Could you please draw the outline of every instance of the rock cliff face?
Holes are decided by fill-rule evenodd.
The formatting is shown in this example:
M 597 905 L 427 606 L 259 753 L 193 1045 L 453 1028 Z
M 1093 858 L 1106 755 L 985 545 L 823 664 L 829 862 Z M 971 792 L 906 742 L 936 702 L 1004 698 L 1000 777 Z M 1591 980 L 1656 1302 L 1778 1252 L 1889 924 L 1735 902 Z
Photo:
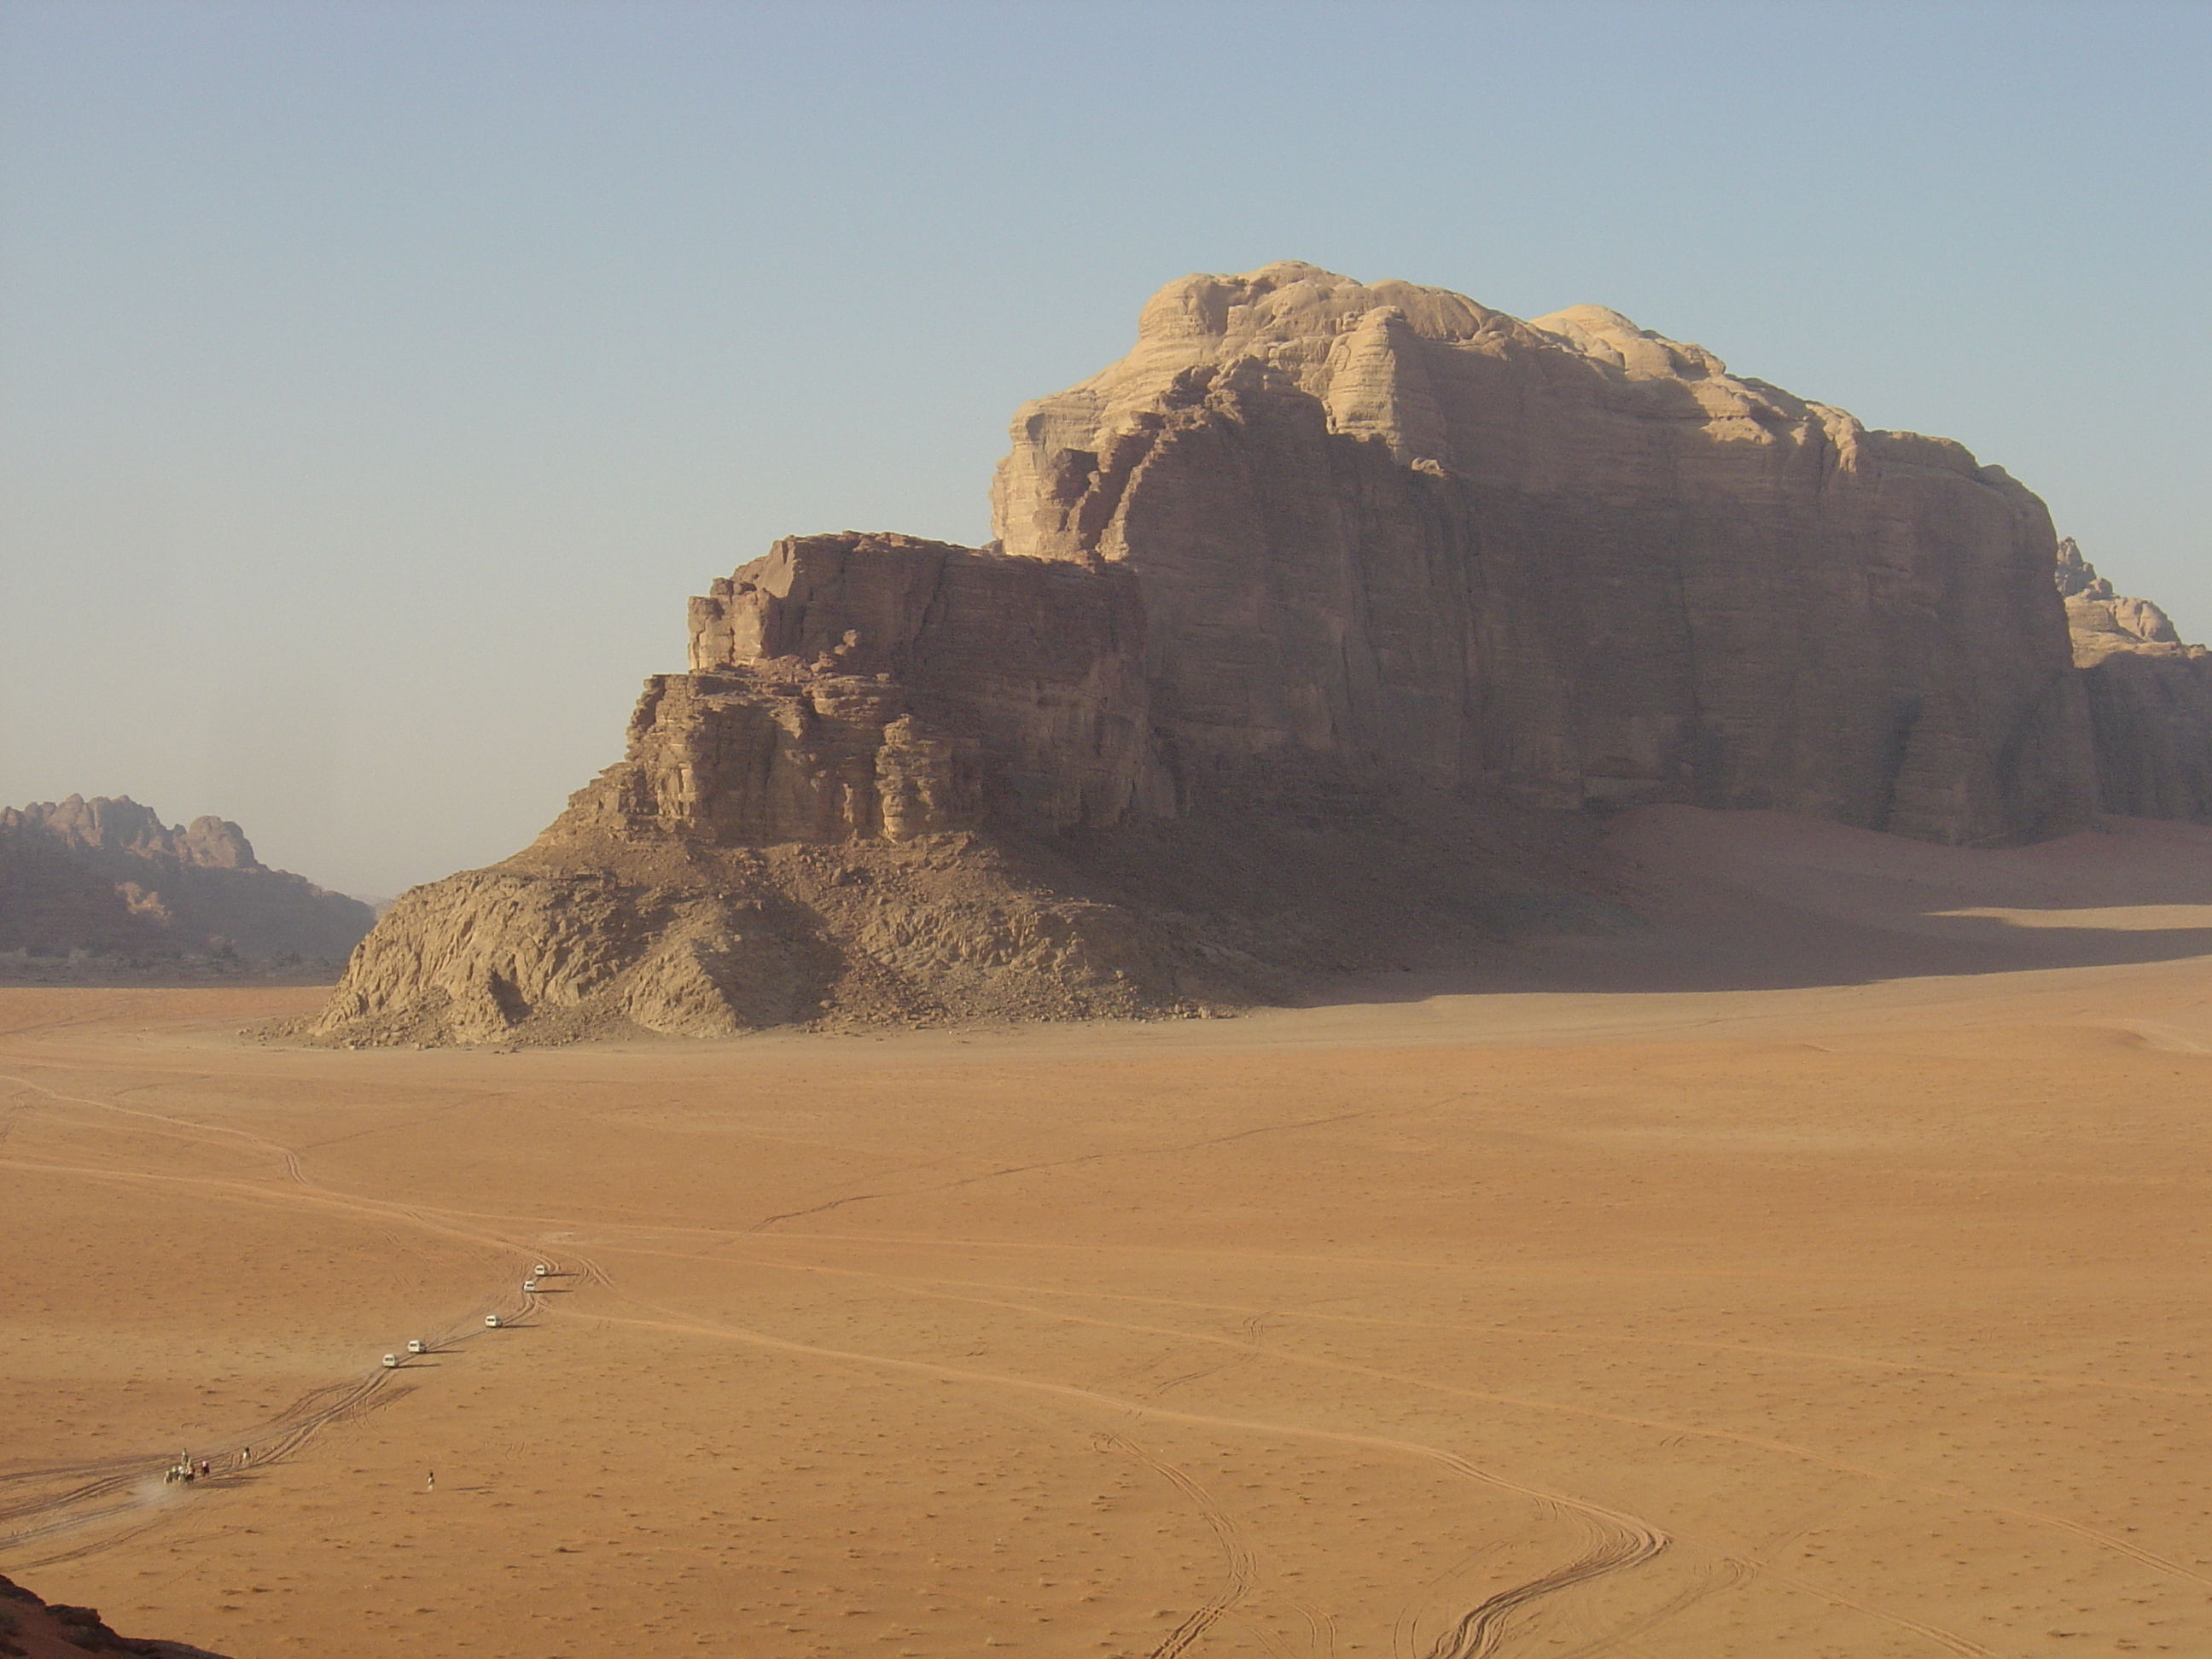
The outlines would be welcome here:
M 1524 323 L 1437 289 L 1362 284 L 1302 264 L 1276 264 L 1241 277 L 1188 277 L 1146 306 L 1135 349 L 1091 380 L 1022 410 L 994 492 L 996 530 L 1008 552 L 1134 569 L 1144 596 L 1154 712 L 1190 785 L 1320 771 L 1359 780 L 1408 776 L 1552 808 L 1649 799 L 1787 811 L 1956 844 L 2015 841 L 2078 825 L 2090 807 L 2088 732 L 2061 616 L 2045 591 L 2054 537 L 2038 499 L 1948 441 L 1867 430 L 1847 414 L 1729 373 L 1719 359 L 1588 306 Z
M 855 532 L 789 539 L 690 602 L 689 672 L 649 681 L 625 753 L 524 854 L 404 896 L 366 941 L 311 1036 L 344 1042 L 550 1039 L 617 1030 L 713 1034 L 787 1022 L 1128 1013 L 1272 995 L 1299 977 L 1532 927 L 1632 925 L 1617 908 L 1559 892 L 1603 885 L 1580 851 L 1605 811 L 1650 801 L 1782 810 L 1960 846 L 2018 842 L 2079 828 L 2098 806 L 2089 702 L 2051 577 L 2056 539 L 2035 496 L 1948 441 L 1875 431 L 1592 307 L 1523 323 L 1448 293 L 1285 265 L 1173 283 L 1146 307 L 1132 354 L 1086 383 L 1020 410 L 992 493 L 998 539 L 985 550 Z
M 2118 595 L 2069 538 L 2058 544 L 2057 589 L 2064 601 L 2074 656 L 2086 688 L 2097 755 L 2101 806 L 2109 813 L 2154 818 L 2212 819 L 2212 658 L 2202 645 L 2185 644 L 2164 611 L 2150 601 Z
M 1143 612 L 1132 574 L 1006 556 L 899 536 L 847 535 L 787 539 L 690 604 L 690 674 L 652 680 L 632 726 L 633 754 L 572 808 L 572 816 L 610 829 L 636 823 L 724 846 L 884 839 L 892 843 L 993 822 L 1053 831 L 1172 811 L 1172 796 L 1154 752 L 1142 665 Z
M 1141 674 L 1142 610 L 1130 575 L 893 536 L 848 534 L 788 539 L 690 603 L 690 672 L 652 678 L 632 719 L 627 757 L 582 791 L 532 848 L 504 865 L 404 894 L 362 948 L 313 1033 L 349 1041 L 489 1041 L 510 1033 L 550 1039 L 629 1026 L 674 1035 L 715 1035 L 793 1021 L 1128 1014 L 1186 1003 L 1159 921 L 1084 896 L 1070 872 L 1034 867 L 1035 842 L 1172 813 L 1174 800 L 1154 752 Z
M 185 955 L 264 959 L 282 956 L 343 960 L 374 920 L 368 906 L 261 864 L 238 824 L 206 815 L 187 826 L 168 826 L 155 812 L 128 799 L 70 797 L 61 802 L 0 809 L 0 951 L 150 958 Z

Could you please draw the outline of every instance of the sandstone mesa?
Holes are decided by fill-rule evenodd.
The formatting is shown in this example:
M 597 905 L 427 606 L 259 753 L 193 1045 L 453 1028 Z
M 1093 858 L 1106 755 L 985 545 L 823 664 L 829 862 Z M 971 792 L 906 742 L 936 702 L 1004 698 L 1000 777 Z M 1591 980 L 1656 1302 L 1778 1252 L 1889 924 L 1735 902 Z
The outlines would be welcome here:
M 226 963 L 283 958 L 343 960 L 374 920 L 369 906 L 261 863 L 239 824 L 208 815 L 176 827 L 128 797 L 86 799 L 74 794 L 64 800 L 0 809 L 0 952 L 15 954 L 22 966 L 75 955 L 93 957 L 116 969 L 146 968 L 185 958 Z
M 984 549 L 860 532 L 787 538 L 690 603 L 689 670 L 648 681 L 624 755 L 522 854 L 406 894 L 361 945 L 328 1007 L 300 1034 L 333 1042 L 546 1041 L 629 1030 L 713 1036 L 788 1023 L 1145 1015 L 1270 999 L 1314 975 L 1456 950 L 1526 927 L 1631 927 L 1592 846 L 1603 812 L 1649 803 L 1783 811 L 1959 847 L 1997 846 L 2073 833 L 2102 811 L 2201 819 L 2212 811 L 2212 672 L 2153 605 L 2112 594 L 2023 485 L 1948 440 L 1871 429 L 1593 306 L 1523 322 L 1449 292 L 1284 264 L 1172 283 L 1145 306 L 1133 351 L 1087 381 L 1021 409 L 992 488 L 995 540 Z

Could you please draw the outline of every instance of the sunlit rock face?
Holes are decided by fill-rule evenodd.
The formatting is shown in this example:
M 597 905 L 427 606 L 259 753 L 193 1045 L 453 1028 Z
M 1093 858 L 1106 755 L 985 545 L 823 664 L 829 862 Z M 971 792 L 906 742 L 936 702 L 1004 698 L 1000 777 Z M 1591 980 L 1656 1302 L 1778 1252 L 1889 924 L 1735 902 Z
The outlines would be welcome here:
M 1849 415 L 1730 373 L 1711 353 L 1646 333 L 1614 312 L 1584 306 L 1526 323 L 1439 289 L 1360 283 L 1288 263 L 1236 277 L 1189 276 L 1146 305 L 1133 352 L 1086 382 L 1023 409 L 994 489 L 997 534 L 1009 553 L 1133 569 L 1143 593 L 1152 710 L 1188 784 L 1252 777 L 1254 762 L 1478 790 L 1553 807 L 1653 799 L 1785 810 L 1958 844 L 2048 835 L 2080 823 L 2094 799 L 2086 709 L 2049 580 L 2055 538 L 2039 500 L 1948 441 L 1867 430 Z
M 2075 662 L 2085 681 L 2097 754 L 2101 805 L 2106 811 L 2129 816 L 2204 820 L 2212 817 L 2212 657 L 2203 645 L 2185 644 L 2164 611 L 2150 601 L 2121 595 L 2084 559 L 2072 537 L 2059 543 L 2056 583 L 2065 605 Z
M 789 538 L 690 604 L 690 674 L 654 680 L 638 711 L 632 760 L 611 811 L 728 844 L 882 839 L 893 842 L 994 822 L 1052 830 L 1170 812 L 1174 802 L 1154 754 L 1142 667 L 1144 623 L 1134 576 L 889 535 L 847 535 Z

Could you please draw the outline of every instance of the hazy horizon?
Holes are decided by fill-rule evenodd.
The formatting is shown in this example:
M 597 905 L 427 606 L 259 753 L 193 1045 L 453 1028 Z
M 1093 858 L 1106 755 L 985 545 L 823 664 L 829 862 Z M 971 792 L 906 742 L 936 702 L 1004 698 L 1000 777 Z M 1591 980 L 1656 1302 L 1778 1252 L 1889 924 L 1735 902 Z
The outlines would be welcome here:
M 15 3 L 0 9 L 0 803 L 126 793 L 176 823 L 209 811 L 240 823 L 264 859 L 337 890 L 376 896 L 515 851 L 618 750 L 641 678 L 683 665 L 684 599 L 783 535 L 857 527 L 981 541 L 988 477 L 1016 406 L 1090 374 L 1127 349 L 1144 298 L 1179 275 L 1290 259 L 1455 289 L 1523 317 L 1595 301 L 1875 426 L 1940 433 L 2027 482 L 2118 588 L 2161 603 L 2190 640 L 2212 635 L 2212 580 L 2196 505 L 2212 333 L 2204 314 L 2212 12 L 2197 5 L 1173 5 L 711 6 L 682 3 Z

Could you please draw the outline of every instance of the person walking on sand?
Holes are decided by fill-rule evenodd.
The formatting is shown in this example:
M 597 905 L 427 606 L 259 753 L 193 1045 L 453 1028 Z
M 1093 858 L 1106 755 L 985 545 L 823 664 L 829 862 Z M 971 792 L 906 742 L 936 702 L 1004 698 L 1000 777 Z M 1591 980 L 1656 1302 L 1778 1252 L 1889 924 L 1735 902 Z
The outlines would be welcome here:
M 434 1492 L 435 1486 L 435 1480 L 434 1471 L 428 1471 L 427 1474 L 426 1491 Z

